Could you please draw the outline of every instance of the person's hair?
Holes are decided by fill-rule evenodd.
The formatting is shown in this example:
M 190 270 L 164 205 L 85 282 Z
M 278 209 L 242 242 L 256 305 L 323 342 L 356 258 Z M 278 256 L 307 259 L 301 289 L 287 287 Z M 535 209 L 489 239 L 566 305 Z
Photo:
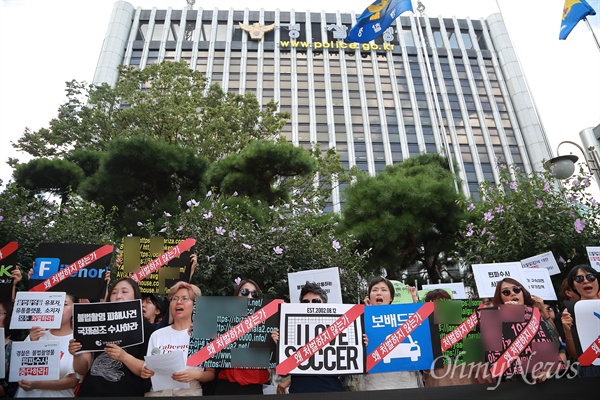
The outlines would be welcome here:
M 123 281 L 127 282 L 132 288 L 134 292 L 134 299 L 141 299 L 141 292 L 139 286 L 137 282 L 131 278 L 127 277 L 123 277 L 115 281 L 110 287 L 108 291 L 107 298 L 107 300 L 109 300 L 112 292 L 114 288 L 115 288 L 117 284 Z
M 142 300 L 146 299 L 144 298 L 149 298 L 155 307 L 159 310 L 159 314 L 156 317 L 157 322 L 159 320 L 164 316 L 166 308 L 164 303 L 158 295 L 154 293 L 144 293 L 146 294 L 142 294 Z
M 79 297 L 78 297 L 71 293 L 66 293 L 66 296 L 71 298 L 72 302 L 75 303 L 79 303 Z
M 5 335 L 8 335 L 8 330 L 10 325 L 14 303 L 11 301 L 6 301 L 0 303 L 6 312 L 6 317 L 4 318 L 4 322 L 3 327 L 5 331 Z
M 392 282 L 386 278 L 382 276 L 379 276 L 374 278 L 369 282 L 367 295 L 369 298 L 372 289 L 375 285 L 381 282 L 383 282 L 387 285 L 390 292 L 392 302 L 395 296 L 395 290 L 394 286 Z
M 201 290 L 197 286 L 184 281 L 177 281 L 168 291 L 168 300 L 170 301 L 177 291 L 181 289 L 187 289 L 189 296 L 193 299 L 197 297 L 201 296 Z
M 258 298 L 261 299 L 263 298 L 263 294 L 262 291 L 259 286 L 254 280 L 250 279 L 243 279 L 237 286 L 234 292 L 233 296 L 238 296 L 241 289 L 246 283 L 249 283 L 255 286 L 258 294 Z
M 577 276 L 577 272 L 581 269 L 590 274 L 594 275 L 598 280 L 598 273 L 591 265 L 585 264 L 580 264 L 573 267 L 567 274 L 567 281 L 572 292 L 577 293 L 578 296 L 581 297 L 581 293 L 578 292 L 575 288 L 575 277 Z
M 451 296 L 446 290 L 438 288 L 439 289 L 434 289 L 426 293 L 424 300 L 426 302 L 432 301 L 439 300 L 451 299 Z
M 518 281 L 512 278 L 503 278 L 502 280 L 498 281 L 493 299 L 494 306 L 498 306 L 504 304 L 501 294 L 502 288 L 502 283 L 509 283 L 518 286 L 520 286 L 523 294 L 524 305 L 532 307 L 535 306 L 535 302 L 532 297 L 530 292 Z
M 322 301 L 327 304 L 328 298 L 326 291 L 320 287 L 317 283 L 313 282 L 306 281 L 301 290 L 299 298 L 301 302 L 303 298 L 307 293 L 312 293 L 321 297 Z

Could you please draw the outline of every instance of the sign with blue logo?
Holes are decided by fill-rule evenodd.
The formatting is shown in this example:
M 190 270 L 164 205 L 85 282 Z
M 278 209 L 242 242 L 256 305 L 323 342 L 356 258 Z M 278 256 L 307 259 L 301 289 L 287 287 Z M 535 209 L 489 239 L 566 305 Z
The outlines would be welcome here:
M 103 245 L 89 244 L 55 243 L 41 243 L 38 247 L 33 268 L 33 273 L 30 277 L 29 284 L 30 289 L 45 281 L 81 259 L 90 258 L 93 253 Z M 97 300 L 104 296 L 106 288 L 104 277 L 112 257 L 112 252 L 104 256 L 94 259 L 85 267 L 72 274 L 48 290 L 53 291 L 66 292 L 82 298 Z
M 429 318 L 425 318 L 408 336 L 401 342 L 396 344 L 389 340 L 392 336 L 412 315 L 416 313 L 423 304 L 418 302 L 408 304 L 396 304 L 364 307 L 364 319 L 365 331 L 368 338 L 367 355 L 372 353 L 388 340 L 391 346 L 395 345 L 374 367 L 370 369 L 368 373 L 421 370 L 430 369 L 434 358 L 432 348 Z

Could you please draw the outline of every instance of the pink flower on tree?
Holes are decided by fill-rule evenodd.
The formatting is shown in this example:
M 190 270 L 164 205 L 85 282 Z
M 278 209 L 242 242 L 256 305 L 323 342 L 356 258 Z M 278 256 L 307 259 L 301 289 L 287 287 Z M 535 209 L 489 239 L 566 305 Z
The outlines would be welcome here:
M 253 247 L 247 244 L 243 243 L 242 243 L 242 246 L 247 249 L 251 249 Z
M 578 218 L 578 219 L 575 220 L 574 225 L 575 229 L 577 233 L 581 233 L 585 227 L 585 225 L 586 225 L 584 220 Z
M 337 250 L 336 251 L 336 252 L 341 248 L 340 244 L 337 240 L 333 240 L 332 245 L 333 249 Z
M 486 221 L 490 221 L 494 219 L 494 216 L 493 216 L 491 211 L 489 211 L 484 214 L 484 220 Z
M 467 208 L 468 211 L 471 211 L 475 209 L 475 206 L 472 202 Z
M 283 253 L 283 249 L 279 246 L 277 246 L 273 248 L 273 250 L 276 254 L 281 255 Z
M 543 202 L 542 200 L 537 200 L 536 204 L 537 206 L 537 208 L 542 208 L 544 203 Z
M 550 183 L 548 182 L 546 182 L 543 189 L 545 192 L 549 192 L 550 188 Z
M 580 181 L 576 179 L 574 181 L 573 179 L 572 186 L 577 187 L 580 185 Z
M 516 182 L 511 182 L 509 186 L 511 190 L 515 190 L 517 186 Z

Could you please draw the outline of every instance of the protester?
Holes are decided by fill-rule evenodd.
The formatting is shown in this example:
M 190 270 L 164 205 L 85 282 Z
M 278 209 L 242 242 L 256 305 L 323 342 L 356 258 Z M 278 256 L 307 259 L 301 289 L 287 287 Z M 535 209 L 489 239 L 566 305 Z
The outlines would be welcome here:
M 277 387 L 277 394 L 294 393 L 334 392 L 341 392 L 345 391 L 339 376 L 333 375 L 300 374 L 302 375 L 292 374 L 288 377 L 284 377 Z M 300 303 L 327 303 L 328 297 L 326 292 L 316 283 L 307 281 L 300 290 Z M 279 332 L 276 328 L 271 335 L 276 344 L 279 339 Z
M 71 294 L 67 294 L 64 303 L 61 324 L 58 329 L 46 329 L 36 326 L 30 329 L 29 334 L 24 341 L 58 341 L 60 354 L 60 378 L 57 380 L 18 380 L 19 387 L 15 395 L 16 398 L 60 397 L 65 398 L 74 397 L 74 391 L 81 378 L 80 375 L 76 374 L 73 367 L 73 357 L 68 350 L 70 341 L 73 337 L 72 316 L 73 304 L 78 302 L 77 298 Z
M 363 376 L 361 389 L 364 391 L 423 387 L 421 375 L 419 371 L 399 371 L 397 372 L 390 372 L 367 374 Z M 368 287 L 368 297 L 367 306 L 387 305 L 392 303 L 395 293 L 394 284 L 384 277 L 379 276 L 371 280 Z
M 152 333 L 149 340 L 146 356 L 157 354 L 165 354 L 173 352 L 180 352 L 183 360 L 187 361 L 190 337 L 190 331 L 192 327 L 192 315 L 194 307 L 194 300 L 201 295 L 200 289 L 196 286 L 180 280 L 169 291 L 168 295 L 170 314 L 173 318 L 173 323 L 166 327 L 161 328 Z M 144 395 L 148 397 L 202 396 L 202 384 L 211 381 L 215 378 L 215 368 L 188 367 L 184 370 L 174 372 L 170 377 L 176 381 L 190 384 L 189 388 L 168 389 L 157 391 L 153 389 Z M 144 363 L 141 374 L 142 378 L 150 378 L 154 375 L 154 371 L 150 370 Z
M 4 328 L 5 367 L 5 376 L 0 379 L 0 397 L 6 397 L 13 398 L 18 388 L 18 382 L 9 382 L 8 376 L 10 368 L 10 360 L 12 349 L 12 344 L 11 333 L 9 329 L 10 326 L 14 302 L 10 301 L 0 303 L 0 326 Z
M 156 329 L 164 316 L 166 307 L 163 301 L 158 294 L 152 293 L 147 293 L 142 295 L 142 307 L 143 317 Z
M 589 265 L 582 264 L 573 267 L 567 274 L 567 279 L 570 289 L 581 298 L 579 301 L 593 300 L 597 300 L 600 293 L 600 289 L 598 279 L 598 272 Z M 577 332 L 576 322 L 566 307 L 562 314 L 561 320 L 565 335 L 564 337 L 566 344 L 568 354 L 573 359 L 578 359 L 585 349 L 580 348 L 579 343 L 575 344 L 575 339 L 573 335 Z M 600 377 L 600 366 L 595 365 L 585 366 L 580 365 L 578 373 L 579 377 Z
M 74 370 L 84 377 L 77 394 L 78 397 L 119 397 L 142 396 L 150 389 L 149 381 L 141 378 L 141 373 L 144 362 L 143 358 L 146 353 L 148 341 L 153 329 L 148 322 L 144 320 L 144 342 L 140 344 L 123 348 L 115 344 L 107 344 L 103 352 L 99 353 L 77 353 L 83 346 L 73 338 L 70 342 L 68 351 L 74 356 Z M 141 299 L 140 289 L 136 281 L 130 278 L 122 278 L 117 280 L 109 291 L 109 298 L 110 302 L 128 301 Z
M 263 385 L 269 381 L 269 372 L 267 369 L 231 368 L 224 368 L 219 371 L 215 389 L 215 395 L 232 395 L 255 394 L 263 394 Z M 259 285 L 254 281 L 250 279 L 245 279 L 238 284 L 233 295 L 236 296 L 246 297 L 249 299 L 262 299 L 263 295 Z

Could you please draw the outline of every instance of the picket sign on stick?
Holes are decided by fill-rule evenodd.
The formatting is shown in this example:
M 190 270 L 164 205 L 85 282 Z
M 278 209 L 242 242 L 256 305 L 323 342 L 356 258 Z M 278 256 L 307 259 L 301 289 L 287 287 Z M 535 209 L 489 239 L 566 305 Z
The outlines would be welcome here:
M 86 267 L 92 263 L 113 252 L 114 246 L 108 245 L 103 245 L 103 246 L 78 260 L 53 275 L 44 281 L 28 290 L 34 292 L 41 292 L 46 291 L 64 280 L 73 274 Z
M 0 260 L 4 259 L 5 258 L 10 255 L 18 249 L 18 242 L 14 241 L 8 243 L 1 249 L 0 250 Z
M 597 359 L 600 354 L 600 335 L 596 340 L 592 342 L 590 346 L 579 356 L 578 360 L 581 366 L 590 366 Z
M 142 267 L 136 272 L 131 275 L 130 278 L 137 282 L 142 280 L 176 257 L 178 257 L 183 252 L 189 249 L 196 244 L 196 240 L 192 238 L 188 238 L 183 241 L 165 252 L 160 256 L 156 258 L 146 265 Z
M 307 360 L 324 347 L 341 333 L 347 329 L 354 321 L 363 314 L 365 305 L 360 304 L 356 304 L 344 314 L 336 320 L 326 329 L 315 337 L 309 342 L 297 350 L 290 356 L 284 360 L 281 364 L 277 365 L 275 372 L 280 375 L 287 375 L 306 360 Z
M 278 311 L 279 304 L 285 302 L 280 299 L 275 299 L 233 327 L 222 335 L 221 335 L 197 352 L 187 358 L 186 366 L 198 366 L 225 348 L 230 344 L 252 330 L 255 327 L 264 322 Z M 227 341 L 222 339 L 227 337 Z
M 412 315 L 391 335 L 389 339 L 382 343 L 367 357 L 366 369 L 367 373 L 370 370 L 383 359 L 386 354 L 392 351 L 409 335 L 431 315 L 434 311 L 434 302 L 426 302 Z
M 479 322 L 479 315 L 480 311 L 483 307 L 483 302 L 475 312 L 474 312 L 464 321 L 457 327 L 445 336 L 441 341 L 441 348 L 442 352 L 446 351 L 457 343 L 465 337 Z
M 517 337 L 495 363 L 491 366 L 490 370 L 493 377 L 498 377 L 504 374 L 504 373 L 516 359 L 525 347 L 532 341 L 540 326 L 540 311 L 537 307 L 533 307 L 533 315 L 525 328 L 521 331 Z

